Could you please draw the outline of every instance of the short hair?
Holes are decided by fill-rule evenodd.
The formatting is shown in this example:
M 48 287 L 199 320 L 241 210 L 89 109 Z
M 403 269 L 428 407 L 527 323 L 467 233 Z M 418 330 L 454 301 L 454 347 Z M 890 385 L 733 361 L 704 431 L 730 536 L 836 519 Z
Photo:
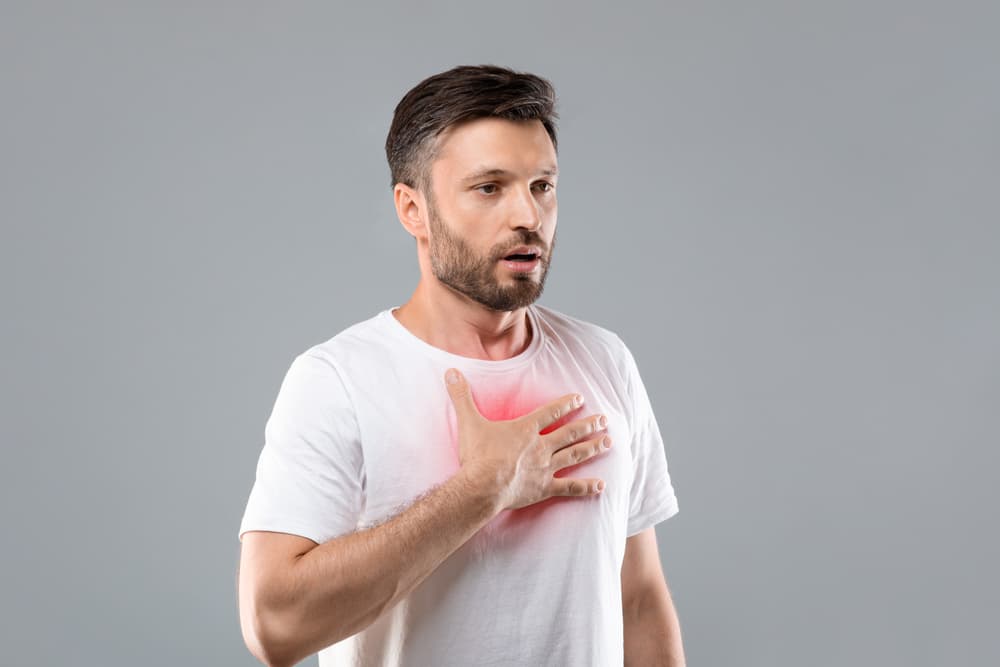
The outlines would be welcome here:
M 488 64 L 475 66 L 463 65 L 428 77 L 409 90 L 397 104 L 385 144 L 385 150 L 391 173 L 390 188 L 401 182 L 430 196 L 430 166 L 438 154 L 438 135 L 450 127 L 473 119 L 491 117 L 513 120 L 540 120 L 551 139 L 554 149 L 558 151 L 556 131 L 556 98 L 554 88 L 548 80 L 533 74 Z

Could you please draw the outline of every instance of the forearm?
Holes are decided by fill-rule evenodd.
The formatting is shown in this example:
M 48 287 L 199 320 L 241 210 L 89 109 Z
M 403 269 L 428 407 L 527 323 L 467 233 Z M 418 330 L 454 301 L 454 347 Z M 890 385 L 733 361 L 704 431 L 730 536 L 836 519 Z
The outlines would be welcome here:
M 686 663 L 682 643 L 679 620 L 668 589 L 664 586 L 662 590 L 652 592 L 633 605 L 624 607 L 624 667 L 684 667 Z
M 264 643 L 268 645 L 268 655 L 281 656 L 274 664 L 291 664 L 365 628 L 412 591 L 442 563 L 500 511 L 496 486 L 464 467 L 458 473 L 417 500 L 402 513 L 371 529 L 345 535 L 321 544 L 299 557 L 282 581 L 282 591 L 270 591 Z

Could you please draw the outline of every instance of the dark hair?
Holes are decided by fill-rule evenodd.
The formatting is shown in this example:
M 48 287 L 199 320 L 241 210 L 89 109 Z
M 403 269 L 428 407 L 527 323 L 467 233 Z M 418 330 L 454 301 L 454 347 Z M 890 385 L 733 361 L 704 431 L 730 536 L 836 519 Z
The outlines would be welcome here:
M 385 145 L 386 154 L 391 172 L 390 188 L 401 182 L 430 195 L 430 166 L 437 154 L 437 136 L 451 126 L 477 118 L 494 117 L 512 120 L 540 120 L 557 151 L 555 93 L 552 83 L 542 77 L 493 65 L 468 66 L 464 65 L 427 77 L 405 94 L 396 107 Z

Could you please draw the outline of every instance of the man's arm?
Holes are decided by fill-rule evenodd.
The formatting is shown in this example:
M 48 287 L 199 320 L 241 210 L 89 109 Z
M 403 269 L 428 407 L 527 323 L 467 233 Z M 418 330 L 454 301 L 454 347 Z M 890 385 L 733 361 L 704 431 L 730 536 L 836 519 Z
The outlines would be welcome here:
M 624 663 L 626 667 L 682 667 L 686 664 L 682 644 L 679 621 L 661 568 L 655 532 L 652 527 L 628 538 L 621 572 L 624 628 Z
M 247 642 L 258 658 L 271 667 L 291 666 L 322 649 L 364 629 L 413 590 L 445 560 L 501 511 L 498 491 L 491 477 L 463 467 L 451 478 L 414 502 L 404 512 L 372 528 L 335 538 L 289 559 L 272 577 L 271 581 L 251 581 L 251 573 L 263 568 L 241 567 L 240 593 L 242 625 Z M 244 543 L 259 538 L 246 533 Z
M 239 584 L 240 621 L 245 640 L 252 653 L 270 666 L 294 665 L 299 660 L 364 629 L 413 590 L 480 529 L 504 509 L 518 509 L 555 496 L 588 496 L 601 492 L 602 480 L 554 477 L 555 472 L 601 453 L 603 436 L 590 437 L 602 427 L 594 416 L 573 420 L 544 435 L 541 430 L 582 406 L 582 396 L 566 394 L 517 419 L 492 421 L 480 414 L 464 376 L 450 368 L 448 388 L 458 419 L 460 469 L 455 475 L 417 500 L 401 514 L 366 531 L 346 534 L 318 545 L 300 536 L 264 531 L 244 532 Z

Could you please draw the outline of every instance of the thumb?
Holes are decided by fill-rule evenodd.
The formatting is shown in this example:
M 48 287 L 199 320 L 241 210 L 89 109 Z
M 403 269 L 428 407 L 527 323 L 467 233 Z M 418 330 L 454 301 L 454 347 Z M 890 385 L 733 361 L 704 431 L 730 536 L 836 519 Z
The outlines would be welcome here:
M 478 410 L 473 401 L 470 388 L 467 382 L 461 372 L 454 368 L 449 368 L 445 375 L 446 385 L 451 399 L 458 413 L 462 415 L 478 414 Z

